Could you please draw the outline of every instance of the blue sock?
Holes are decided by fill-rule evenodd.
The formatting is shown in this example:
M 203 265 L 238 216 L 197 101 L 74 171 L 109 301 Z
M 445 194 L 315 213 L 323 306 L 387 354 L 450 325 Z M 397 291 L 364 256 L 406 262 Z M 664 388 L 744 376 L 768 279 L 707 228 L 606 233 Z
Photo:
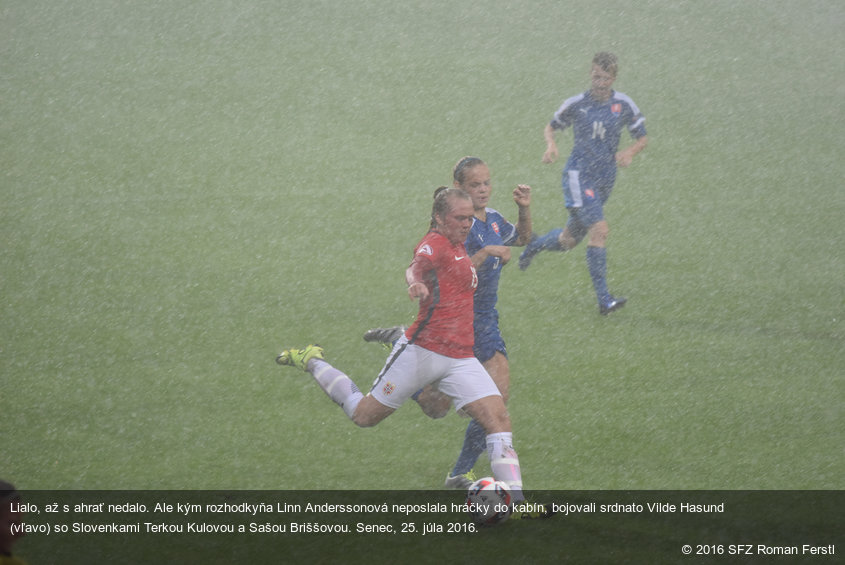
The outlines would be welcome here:
M 539 237 L 529 245 L 538 251 L 543 250 L 555 250 L 559 251 L 563 249 L 560 244 L 559 238 L 563 231 L 563 228 L 557 228 L 550 231 L 544 235 Z
M 464 441 L 461 452 L 450 476 L 456 476 L 464 474 L 472 470 L 479 456 L 483 453 L 486 448 L 486 432 L 482 426 L 473 419 L 467 427 Z
M 602 247 L 598 247 L 588 246 L 586 253 L 587 264 L 589 272 L 599 303 L 605 303 L 611 298 L 607 287 L 606 273 L 607 269 L 606 248 Z

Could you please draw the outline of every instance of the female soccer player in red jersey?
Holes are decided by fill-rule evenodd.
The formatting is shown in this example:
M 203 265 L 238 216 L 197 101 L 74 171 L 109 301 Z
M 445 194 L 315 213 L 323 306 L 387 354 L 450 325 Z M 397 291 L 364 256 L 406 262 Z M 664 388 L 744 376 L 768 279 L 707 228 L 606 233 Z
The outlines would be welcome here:
M 277 358 L 278 364 L 294 366 L 310 373 L 330 398 L 339 405 L 355 424 L 362 427 L 374 426 L 390 415 L 420 389 L 437 382 L 438 390 L 451 398 L 456 410 L 462 410 L 479 422 L 486 432 L 487 449 L 494 478 L 508 484 L 514 501 L 518 502 L 524 499 L 519 461 L 512 445 L 511 423 L 501 395 L 492 379 L 473 354 L 473 297 L 478 281 L 476 270 L 464 246 L 473 222 L 474 208 L 470 196 L 462 189 L 441 187 L 435 194 L 431 229 L 416 247 L 413 260 L 406 271 L 409 298 L 420 301 L 419 313 L 415 322 L 396 343 L 384 367 L 367 395 L 362 394 L 350 378 L 324 360 L 322 349 L 316 345 L 283 351 Z

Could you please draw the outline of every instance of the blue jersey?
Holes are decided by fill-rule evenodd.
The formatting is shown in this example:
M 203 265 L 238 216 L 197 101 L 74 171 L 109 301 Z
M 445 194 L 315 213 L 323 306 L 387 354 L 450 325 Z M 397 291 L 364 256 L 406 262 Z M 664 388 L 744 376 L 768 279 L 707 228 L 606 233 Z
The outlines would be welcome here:
M 600 102 L 593 99 L 589 90 L 566 100 L 555 113 L 550 125 L 555 129 L 564 129 L 572 125 L 574 134 L 574 144 L 564 172 L 564 179 L 571 172 L 576 172 L 581 185 L 607 193 L 599 195 L 602 201 L 606 200 L 616 178 L 616 166 L 615 155 L 618 149 L 622 131 L 625 127 L 634 139 L 638 139 L 646 135 L 645 119 L 632 99 L 622 93 L 613 91 L 608 101 Z M 573 195 L 565 189 L 566 203 L 567 207 L 580 206 L 577 194 Z
M 510 223 L 497 210 L 486 208 L 486 222 L 474 217 L 470 232 L 465 243 L 467 253 L 472 256 L 485 246 L 492 245 L 512 245 L 519 238 L 515 225 Z M 503 266 L 501 258 L 490 256 L 477 268 L 478 284 L 474 297 L 474 308 L 477 318 L 479 314 L 488 313 L 495 310 L 500 273 Z

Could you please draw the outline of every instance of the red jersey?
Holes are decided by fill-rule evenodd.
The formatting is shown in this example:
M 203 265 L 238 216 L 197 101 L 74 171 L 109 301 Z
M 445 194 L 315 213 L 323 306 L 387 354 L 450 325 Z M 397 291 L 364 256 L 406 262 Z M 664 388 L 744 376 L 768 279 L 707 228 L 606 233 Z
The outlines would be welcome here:
M 453 245 L 444 235 L 432 230 L 421 241 L 415 249 L 413 262 L 421 265 L 424 278 L 421 282 L 425 283 L 429 290 L 430 296 L 421 302 L 416 322 L 405 332 L 408 339 L 414 337 L 420 325 L 425 324 L 415 339 L 413 343 L 437 353 L 454 358 L 473 358 L 474 333 L 473 328 L 473 297 L 478 281 L 476 272 L 462 242 Z

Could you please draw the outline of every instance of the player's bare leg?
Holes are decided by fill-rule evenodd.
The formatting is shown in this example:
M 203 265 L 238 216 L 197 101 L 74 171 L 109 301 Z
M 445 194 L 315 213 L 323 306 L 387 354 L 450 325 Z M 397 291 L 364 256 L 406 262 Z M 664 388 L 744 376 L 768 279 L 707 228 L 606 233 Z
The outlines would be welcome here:
M 605 247 L 609 234 L 609 226 L 607 220 L 600 220 L 589 227 L 587 237 L 588 241 L 587 245 L 593 247 Z
M 568 226 L 563 229 L 558 239 L 561 251 L 566 251 L 570 250 L 574 248 L 579 244 L 579 240 L 574 237 L 571 232 Z
M 487 448 L 486 431 L 477 420 L 472 420 L 467 427 L 460 452 L 452 470 L 448 473 L 444 484 L 447 488 L 466 489 L 475 479 L 473 469 L 479 457 Z M 507 403 L 509 391 L 509 365 L 507 359 L 503 353 L 497 351 L 493 356 L 482 364 L 502 395 L 503 401 Z
M 351 418 L 354 423 L 361 427 L 372 427 L 379 423 L 392 414 L 396 410 L 382 404 L 372 396 L 367 395 L 360 400 Z
M 509 383 L 510 379 L 509 364 L 507 358 L 503 353 L 497 351 L 493 356 L 482 364 L 493 380 L 502 396 L 504 404 L 507 404 L 509 397 Z
M 351 420 L 360 427 L 370 427 L 376 425 L 390 415 L 395 410 L 383 405 L 371 396 L 364 396 L 355 384 L 346 374 L 334 367 L 323 359 L 323 349 L 316 345 L 310 345 L 302 349 L 289 349 L 284 351 L 276 358 L 276 362 L 281 365 L 293 366 L 311 374 L 313 378 L 330 399 L 340 406 Z

